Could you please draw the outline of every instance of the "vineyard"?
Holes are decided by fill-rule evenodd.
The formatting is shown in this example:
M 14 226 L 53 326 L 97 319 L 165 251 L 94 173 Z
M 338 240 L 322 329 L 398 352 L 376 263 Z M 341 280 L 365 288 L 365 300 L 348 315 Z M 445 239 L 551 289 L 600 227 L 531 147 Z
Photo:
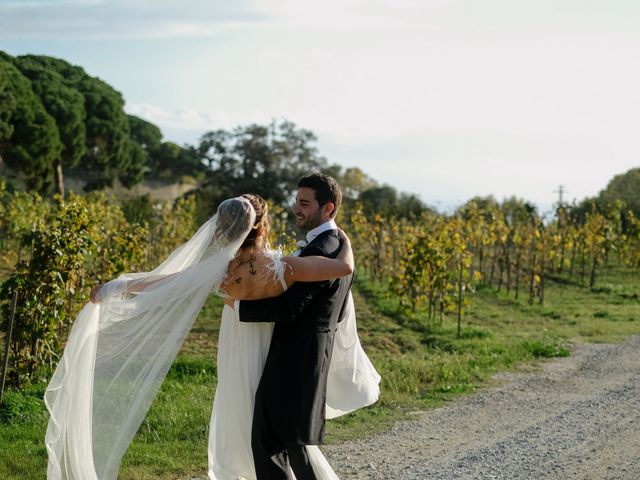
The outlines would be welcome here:
M 428 313 L 425 322 L 443 323 L 445 315 L 456 315 L 458 336 L 463 315 L 477 285 L 491 285 L 512 295 L 516 300 L 523 296 L 531 304 L 544 302 L 546 279 L 562 277 L 578 282 L 582 286 L 594 288 L 600 271 L 612 262 L 636 270 L 640 267 L 640 222 L 631 210 L 624 212 L 620 203 L 605 214 L 594 209 L 582 218 L 561 207 L 552 221 L 546 224 L 535 213 L 524 208 L 514 209 L 512 205 L 500 206 L 496 204 L 480 206 L 472 200 L 451 217 L 426 212 L 414 220 L 387 218 L 378 215 L 367 217 L 357 208 L 349 215 L 348 230 L 352 236 L 360 268 L 371 278 L 382 284 L 405 305 L 413 311 L 421 305 L 426 305 Z
M 5 278 L 0 289 L 2 300 L 3 332 L 7 331 L 6 321 L 14 314 L 7 383 L 16 387 L 30 383 L 49 373 L 59 357 L 73 320 L 81 307 L 86 302 L 91 287 L 109 280 L 127 271 L 143 271 L 149 269 L 195 231 L 193 200 L 180 200 L 174 205 L 162 205 L 154 209 L 150 222 L 130 222 L 125 215 L 126 210 L 102 194 L 95 194 L 85 197 L 71 194 L 66 201 L 58 197 L 51 201 L 45 201 L 38 194 L 0 192 L 3 196 L 0 202 L 0 264 L 3 268 L 1 275 Z M 15 296 L 15 313 L 10 300 Z
M 552 278 L 563 278 L 594 289 L 601 269 L 612 263 L 636 270 L 640 267 L 640 220 L 617 204 L 607 214 L 594 210 L 581 217 L 561 207 L 551 222 L 546 222 L 522 204 L 481 204 L 471 201 L 449 217 L 428 211 L 414 218 L 365 214 L 359 204 L 346 205 L 339 221 L 351 237 L 360 272 L 398 299 L 401 307 L 415 313 L 418 309 L 427 313 L 419 320 L 427 327 L 442 325 L 446 317 L 455 318 L 460 335 L 465 312 L 473 298 L 473 292 L 480 285 L 487 285 L 531 304 L 544 302 L 546 282 Z M 7 376 L 9 386 L 20 387 L 47 376 L 59 357 L 73 319 L 88 297 L 90 288 L 128 271 L 144 271 L 153 268 L 177 246 L 187 240 L 197 229 L 195 197 L 164 204 L 152 204 L 142 198 L 119 202 L 102 194 L 76 195 L 46 201 L 37 194 L 0 192 L 0 263 L 4 280 L 1 287 L 3 332 L 8 330 L 8 320 L 14 316 Z M 295 238 L 283 207 L 272 206 L 272 243 L 293 246 Z

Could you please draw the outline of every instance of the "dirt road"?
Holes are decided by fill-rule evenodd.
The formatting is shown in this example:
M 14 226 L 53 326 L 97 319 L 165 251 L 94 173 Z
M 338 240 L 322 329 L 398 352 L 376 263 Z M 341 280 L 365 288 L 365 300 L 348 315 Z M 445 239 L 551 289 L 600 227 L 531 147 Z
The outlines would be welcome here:
M 583 480 L 640 480 L 640 335 L 620 345 L 580 345 L 575 347 L 571 357 L 547 361 L 533 372 L 502 374 L 495 378 L 499 384 L 424 414 L 414 421 L 400 423 L 390 432 L 355 442 L 322 448 L 341 479 L 448 480 L 482 479 Z

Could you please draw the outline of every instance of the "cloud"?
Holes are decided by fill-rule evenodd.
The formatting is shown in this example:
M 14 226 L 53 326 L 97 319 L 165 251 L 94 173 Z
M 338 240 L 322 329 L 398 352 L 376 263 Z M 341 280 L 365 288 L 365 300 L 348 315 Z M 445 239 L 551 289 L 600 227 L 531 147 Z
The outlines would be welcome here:
M 208 131 L 212 130 L 229 128 L 233 126 L 228 116 L 223 111 L 200 111 L 190 108 L 184 108 L 174 111 L 170 111 L 156 105 L 150 104 L 138 104 L 135 103 L 126 105 L 125 110 L 130 114 L 135 115 L 159 126 L 168 140 L 175 141 L 192 141 Z
M 23 2 L 0 2 L 0 32 L 3 38 L 8 39 L 47 38 L 51 39 L 98 38 L 150 38 L 197 37 L 208 36 L 264 21 L 266 17 L 252 9 L 247 1 L 197 0 L 186 3 L 175 0 L 68 0 L 54 1 L 35 0 Z
M 126 112 L 144 119 L 158 126 L 161 130 L 166 140 L 182 143 L 196 144 L 201 136 L 207 132 L 220 129 L 231 130 L 239 126 L 253 123 L 264 124 L 269 123 L 274 119 L 261 112 L 257 111 L 248 116 L 240 117 L 218 109 L 203 110 L 189 107 L 173 110 L 169 110 L 153 104 L 145 103 L 127 103 L 125 107 Z

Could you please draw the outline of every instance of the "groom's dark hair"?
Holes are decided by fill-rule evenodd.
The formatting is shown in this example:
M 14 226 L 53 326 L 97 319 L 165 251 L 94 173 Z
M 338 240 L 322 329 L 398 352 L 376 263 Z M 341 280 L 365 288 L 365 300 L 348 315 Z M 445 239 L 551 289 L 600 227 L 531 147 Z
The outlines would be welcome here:
M 330 202 L 334 204 L 335 207 L 330 216 L 334 219 L 342 203 L 342 192 L 337 182 L 333 177 L 317 172 L 316 172 L 309 175 L 301 177 L 298 181 L 297 188 L 309 188 L 314 190 L 316 199 L 321 207 Z

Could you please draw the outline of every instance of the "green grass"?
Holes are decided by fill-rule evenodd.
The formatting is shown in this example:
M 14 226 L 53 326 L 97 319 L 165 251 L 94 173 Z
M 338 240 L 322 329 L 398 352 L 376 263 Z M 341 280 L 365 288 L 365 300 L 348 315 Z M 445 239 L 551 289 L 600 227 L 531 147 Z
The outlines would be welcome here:
M 453 316 L 446 317 L 443 325 L 429 321 L 424 311 L 408 312 L 375 283 L 360 277 L 354 292 L 357 306 L 359 331 L 362 343 L 382 376 L 381 397 L 376 405 L 327 423 L 327 443 L 335 443 L 386 429 L 399 419 L 406 418 L 488 384 L 493 373 L 534 364 L 542 359 L 568 355 L 573 344 L 583 342 L 618 342 L 640 331 L 640 275 L 634 272 L 612 268 L 602 274 L 593 290 L 578 285 L 571 279 L 560 277 L 548 282 L 544 305 L 529 305 L 524 298 L 516 301 L 512 296 L 489 287 L 480 288 L 473 294 L 464 319 L 460 338 L 456 338 L 456 325 Z M 124 459 L 120 478 L 130 480 L 205 477 L 207 462 L 207 432 L 216 378 L 215 359 L 221 301 L 212 297 L 197 321 L 185 345 Z M 43 442 L 47 419 L 42 399 L 45 384 L 40 384 L 21 392 L 8 392 L 0 409 L 0 479 L 45 479 L 46 454 Z
M 41 479 L 46 477 L 46 450 L 44 444 L 44 435 L 46 428 L 47 417 L 45 411 L 43 397 L 45 385 L 40 384 L 19 392 L 6 391 L 0 410 L 0 478 L 8 480 L 29 479 Z

